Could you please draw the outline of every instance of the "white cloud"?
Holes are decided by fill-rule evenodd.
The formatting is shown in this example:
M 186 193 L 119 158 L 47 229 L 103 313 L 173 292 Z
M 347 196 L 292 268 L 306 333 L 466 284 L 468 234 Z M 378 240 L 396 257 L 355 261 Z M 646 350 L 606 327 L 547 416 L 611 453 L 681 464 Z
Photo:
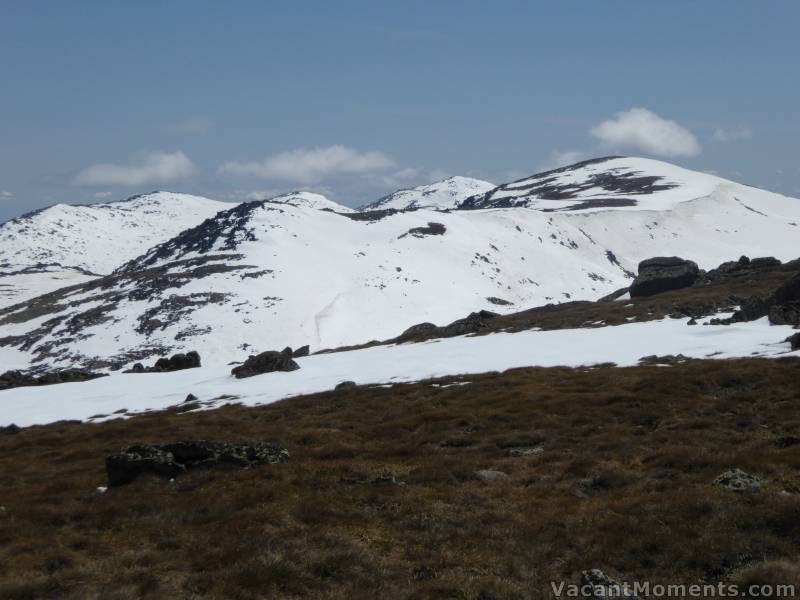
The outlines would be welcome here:
M 180 132 L 190 134 L 204 134 L 209 132 L 215 125 L 212 120 L 204 117 L 195 117 L 193 118 L 189 118 L 173 125 L 173 129 Z
M 11 199 L 15 197 L 15 194 L 9 191 L 3 190 L 1 191 L 0 192 L 0 198 L 5 199 Z
M 641 151 L 648 154 L 667 157 L 692 156 L 700 154 L 702 149 L 696 137 L 687 129 L 674 121 L 665 119 L 645 108 L 636 107 L 626 111 L 617 113 L 614 118 L 605 121 L 590 129 L 590 135 L 612 148 L 623 148 Z
M 299 149 L 275 154 L 260 161 L 245 162 L 229 161 L 222 164 L 217 171 L 222 174 L 259 177 L 265 179 L 274 179 L 306 183 L 313 183 L 334 176 L 344 174 L 360 174 L 383 171 L 395 165 L 394 161 L 383 153 L 375 151 L 360 152 L 352 148 L 340 145 L 309 149 Z
M 712 139 L 717 142 L 726 143 L 749 139 L 752 137 L 752 130 L 747 127 L 739 127 L 731 129 L 726 129 L 717 127 L 712 135 Z
M 181 151 L 172 153 L 162 152 L 154 152 L 147 155 L 136 164 L 121 165 L 108 163 L 95 164 L 84 169 L 75 176 L 72 183 L 77 186 L 136 186 L 167 183 L 185 179 L 195 173 L 196 167 L 188 157 Z
M 94 197 L 99 199 L 111 197 L 113 193 L 109 191 L 101 191 L 94 193 Z
M 588 158 L 587 154 L 581 151 L 565 151 L 555 150 L 550 153 L 546 159 L 537 165 L 537 168 L 542 171 L 547 171 L 574 164 Z

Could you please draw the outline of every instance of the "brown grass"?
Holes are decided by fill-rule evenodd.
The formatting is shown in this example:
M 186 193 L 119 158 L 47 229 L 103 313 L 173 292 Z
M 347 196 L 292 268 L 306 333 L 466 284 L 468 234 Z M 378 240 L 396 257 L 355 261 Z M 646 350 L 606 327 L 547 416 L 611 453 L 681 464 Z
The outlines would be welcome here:
M 338 598 L 456 598 L 476 600 L 550 597 L 549 580 L 574 579 L 581 569 L 599 568 L 620 579 L 672 583 L 773 580 L 797 575 L 800 546 L 800 444 L 782 448 L 775 440 L 800 430 L 800 359 L 697 361 L 666 368 L 523 369 L 463 378 L 470 384 L 438 388 L 427 382 L 382 388 L 355 388 L 293 399 L 260 408 L 229 407 L 206 413 L 163 413 L 103 424 L 53 424 L 0 438 L 0 598 Z M 280 440 L 292 452 L 290 463 L 247 470 L 194 471 L 173 483 L 147 478 L 102 494 L 105 455 L 133 442 L 165 442 L 183 438 Z M 710 485 L 718 473 L 735 466 L 767 479 L 764 492 L 740 496 Z M 518 459 L 509 455 L 509 448 L 543 445 L 545 451 Z M 506 479 L 483 481 L 474 475 L 479 468 L 505 471 Z

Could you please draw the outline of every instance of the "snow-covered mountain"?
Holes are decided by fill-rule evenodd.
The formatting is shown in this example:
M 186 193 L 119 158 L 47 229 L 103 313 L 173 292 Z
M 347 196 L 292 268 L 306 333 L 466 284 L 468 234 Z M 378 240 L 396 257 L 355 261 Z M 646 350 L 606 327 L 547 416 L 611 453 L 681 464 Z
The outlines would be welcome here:
M 90 280 L 95 276 L 108 274 L 123 263 L 139 255 L 154 245 L 169 239 L 181 231 L 197 224 L 221 210 L 231 208 L 231 204 L 197 196 L 168 192 L 153 192 L 120 201 L 85 205 L 58 204 L 29 213 L 0 224 L 0 307 L 11 305 L 65 286 Z
M 444 210 L 457 208 L 464 200 L 472 196 L 483 194 L 495 188 L 494 184 L 477 179 L 458 176 L 454 176 L 441 181 L 408 189 L 399 190 L 361 208 L 360 211 L 383 210 L 389 209 L 402 210 L 424 208 Z
M 705 197 L 730 183 L 737 191 L 746 187 L 709 174 L 692 171 L 664 162 L 650 159 L 630 157 L 606 157 L 589 160 L 542 173 L 500 186 L 465 201 L 462 207 L 466 209 L 518 207 L 534 208 L 546 212 L 579 211 L 597 211 L 611 208 L 621 210 L 668 210 L 687 200 Z
M 321 194 L 305 191 L 296 191 L 273 197 L 268 199 L 272 203 L 287 204 L 295 206 L 303 206 L 319 210 L 328 210 L 343 213 L 349 213 L 356 212 L 352 208 L 345 206 L 334 201 Z
M 102 274 L 109 273 L 122 263 L 142 253 L 155 244 L 168 239 L 184 229 L 191 227 L 220 211 L 231 207 L 231 204 L 193 195 L 157 191 L 114 202 L 80 205 L 59 204 L 35 211 L 0 224 L 0 244 L 5 262 L 21 265 L 33 265 L 41 263 L 75 267 Z
M 412 324 L 426 321 L 443 324 L 482 308 L 508 313 L 541 304 L 576 299 L 594 299 L 628 284 L 640 260 L 656 255 L 679 255 L 707 269 L 741 254 L 796 259 L 800 230 L 800 201 L 662 163 L 641 159 L 613 159 L 585 163 L 525 180 L 534 184 L 504 186 L 464 203 L 473 210 L 432 211 L 427 209 L 382 213 L 346 213 L 315 209 L 303 203 L 264 201 L 236 205 L 158 245 L 118 269 L 112 276 L 62 290 L 21 306 L 0 310 L 0 364 L 23 367 L 30 364 L 120 366 L 146 357 L 181 350 L 202 349 L 204 363 L 222 365 L 256 351 L 309 344 L 315 349 L 393 337 Z M 476 208 L 488 199 L 525 206 L 512 208 Z M 547 199 L 540 182 L 554 179 L 560 183 Z M 619 207 L 602 200 L 623 197 L 631 202 Z M 572 210 L 551 210 L 568 204 Z M 538 185 L 535 199 L 529 191 Z

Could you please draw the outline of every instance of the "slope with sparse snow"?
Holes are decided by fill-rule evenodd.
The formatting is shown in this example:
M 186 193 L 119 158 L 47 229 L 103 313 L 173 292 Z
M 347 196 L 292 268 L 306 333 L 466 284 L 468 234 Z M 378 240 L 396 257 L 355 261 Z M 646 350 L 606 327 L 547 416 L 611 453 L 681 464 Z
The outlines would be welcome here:
M 441 181 L 408 189 L 399 190 L 361 208 L 362 211 L 394 209 L 401 210 L 424 208 L 443 210 L 457 208 L 462 201 L 472 196 L 485 193 L 494 188 L 494 184 L 477 179 L 458 176 L 454 176 Z

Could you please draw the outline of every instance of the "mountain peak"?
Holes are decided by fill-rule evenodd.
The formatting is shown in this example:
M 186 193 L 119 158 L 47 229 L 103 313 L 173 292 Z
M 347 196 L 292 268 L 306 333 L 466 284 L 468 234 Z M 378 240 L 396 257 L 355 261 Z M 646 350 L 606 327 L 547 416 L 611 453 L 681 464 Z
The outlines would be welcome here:
M 547 212 L 595 211 L 612 209 L 629 210 L 669 210 L 681 203 L 710 195 L 724 184 L 739 185 L 716 176 L 687 169 L 669 163 L 647 158 L 610 156 L 592 159 L 536 174 L 495 188 L 485 193 L 466 199 L 460 207 L 465 209 L 524 207 Z
M 335 212 L 342 212 L 347 213 L 354 212 L 352 208 L 347 207 L 334 201 L 319 193 L 307 191 L 297 190 L 269 198 L 267 202 L 286 204 L 297 206 L 307 207 L 319 210 L 331 210 Z
M 482 180 L 461 176 L 452 176 L 433 183 L 396 191 L 372 203 L 363 206 L 359 210 L 364 211 L 394 209 L 399 210 L 404 210 L 425 208 L 443 210 L 457 208 L 462 201 L 469 197 L 486 192 L 494 188 L 494 184 Z

